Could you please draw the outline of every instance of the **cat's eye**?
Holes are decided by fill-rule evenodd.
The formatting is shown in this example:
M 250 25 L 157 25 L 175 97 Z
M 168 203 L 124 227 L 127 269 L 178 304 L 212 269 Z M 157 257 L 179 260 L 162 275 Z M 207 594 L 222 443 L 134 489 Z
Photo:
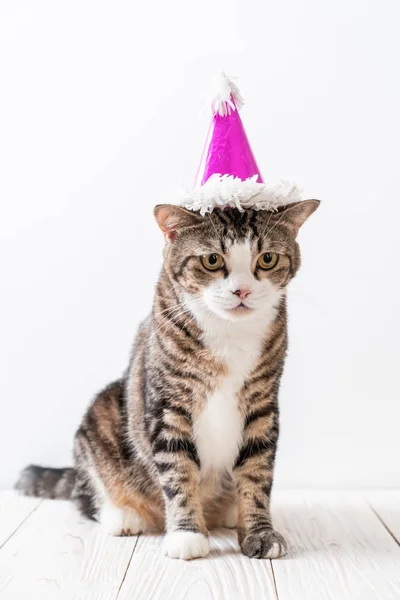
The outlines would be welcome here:
M 214 253 L 213 253 L 206 255 L 202 255 L 200 258 L 202 264 L 206 269 L 211 271 L 215 271 L 221 268 L 224 264 L 224 262 L 223 258 L 220 254 Z
M 261 269 L 265 270 L 269 270 L 275 267 L 278 262 L 279 255 L 274 252 L 267 252 L 263 254 L 258 258 L 257 264 Z

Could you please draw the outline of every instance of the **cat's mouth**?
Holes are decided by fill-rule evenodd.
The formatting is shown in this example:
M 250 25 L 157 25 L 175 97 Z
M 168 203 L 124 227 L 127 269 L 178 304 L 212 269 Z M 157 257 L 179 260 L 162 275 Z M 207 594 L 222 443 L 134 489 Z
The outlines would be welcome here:
M 230 309 L 229 308 L 229 313 L 232 314 L 246 314 L 252 312 L 253 309 L 252 309 L 246 305 L 242 302 L 240 304 Z

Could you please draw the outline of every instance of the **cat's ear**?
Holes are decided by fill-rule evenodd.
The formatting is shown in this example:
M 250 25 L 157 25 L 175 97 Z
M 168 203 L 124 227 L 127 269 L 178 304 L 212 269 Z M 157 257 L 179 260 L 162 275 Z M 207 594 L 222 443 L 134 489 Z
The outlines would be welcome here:
M 313 214 L 320 204 L 319 200 L 312 199 L 310 200 L 304 200 L 290 204 L 279 210 L 276 216 L 280 222 L 285 223 L 291 230 L 295 238 L 296 237 L 300 228 L 311 215 Z
M 158 225 L 168 241 L 173 241 L 177 231 L 183 228 L 198 225 L 203 219 L 199 214 L 179 206 L 167 204 L 157 205 L 154 210 L 154 215 Z

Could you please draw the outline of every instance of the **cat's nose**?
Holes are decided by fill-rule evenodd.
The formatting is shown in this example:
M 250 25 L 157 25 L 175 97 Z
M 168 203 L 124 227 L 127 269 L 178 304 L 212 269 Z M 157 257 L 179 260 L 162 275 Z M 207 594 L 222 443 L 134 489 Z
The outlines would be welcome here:
M 242 300 L 248 296 L 251 292 L 251 290 L 250 288 L 246 286 L 242 286 L 242 287 L 233 292 L 232 293 L 238 296 Z

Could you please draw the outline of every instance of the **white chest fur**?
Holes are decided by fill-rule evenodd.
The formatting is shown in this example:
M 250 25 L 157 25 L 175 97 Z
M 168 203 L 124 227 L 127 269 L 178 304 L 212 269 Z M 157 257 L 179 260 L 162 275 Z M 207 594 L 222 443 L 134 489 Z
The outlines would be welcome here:
M 188 295 L 185 303 L 202 328 L 204 341 L 217 359 L 225 363 L 228 373 L 217 382 L 216 388 L 206 400 L 201 414 L 194 420 L 194 437 L 201 465 L 203 479 L 211 472 L 232 471 L 243 437 L 243 416 L 240 411 L 238 394 L 249 374 L 257 364 L 266 332 L 276 315 L 282 292 L 267 279 L 257 280 L 254 276 L 252 263 L 254 250 L 249 240 L 233 243 L 227 250 L 227 265 L 230 275 L 224 279 L 220 277 L 203 290 L 203 295 L 195 300 Z M 250 307 L 254 310 L 250 318 L 228 320 L 226 310 L 232 307 L 237 300 L 235 291 L 244 286 L 251 290 Z
M 263 334 L 259 327 L 245 331 L 232 324 L 222 332 L 214 330 L 213 334 L 207 334 L 206 340 L 216 356 L 224 360 L 228 368 L 228 374 L 220 380 L 216 389 L 207 399 L 202 412 L 194 423 L 194 431 L 195 441 L 201 465 L 201 471 L 203 477 L 214 472 L 231 471 L 238 453 L 241 444 L 243 432 L 243 417 L 239 410 L 238 403 L 238 394 L 247 376 L 255 366 L 261 349 Z

